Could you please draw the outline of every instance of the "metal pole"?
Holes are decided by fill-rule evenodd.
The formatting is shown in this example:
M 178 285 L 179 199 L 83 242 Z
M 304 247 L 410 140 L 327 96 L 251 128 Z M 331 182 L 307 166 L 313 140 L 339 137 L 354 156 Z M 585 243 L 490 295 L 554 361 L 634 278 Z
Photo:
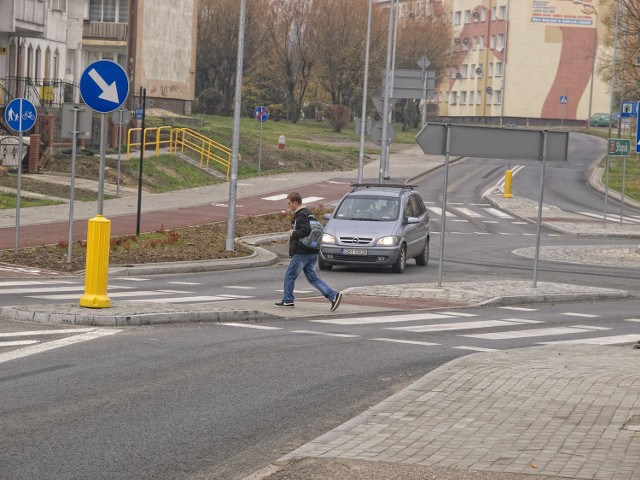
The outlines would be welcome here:
M 589 129 L 590 127 L 590 121 L 592 113 L 593 89 L 594 82 L 595 78 L 595 66 L 597 53 L 598 41 L 598 33 L 597 29 L 598 23 L 598 12 L 593 8 L 594 13 L 595 11 L 595 26 L 593 48 L 592 62 L 591 75 L 590 88 L 588 108 L 588 115 L 586 128 Z
M 446 215 L 447 201 L 448 177 L 449 163 L 451 140 L 451 125 L 446 125 L 447 130 L 446 139 L 445 164 L 443 190 L 443 200 L 441 218 L 441 229 L 439 261 L 438 283 L 438 287 L 442 286 L 443 263 Z
M 387 146 L 387 129 L 389 114 L 389 95 L 391 59 L 391 55 L 393 32 L 393 0 L 391 0 L 389 6 L 388 34 L 387 53 L 385 72 L 384 98 L 383 105 L 381 143 L 381 153 L 379 173 L 379 177 L 378 180 L 381 185 L 384 181 L 384 175 L 386 162 L 388 153 Z
M 261 173 L 261 155 L 262 143 L 263 123 L 264 122 L 260 121 L 260 129 L 259 148 L 258 168 L 258 175 L 262 174 Z
M 118 146 L 117 169 L 117 178 L 116 193 L 116 197 L 119 197 L 119 192 L 121 169 L 121 139 L 122 133 L 123 117 L 124 111 L 121 107 L 119 110 L 118 134 Z
M 74 204 L 75 190 L 75 178 L 76 170 L 77 148 L 78 122 L 78 117 L 80 108 L 75 104 L 73 107 L 73 117 L 72 144 L 72 160 L 71 165 L 70 188 L 69 222 L 68 235 L 68 244 L 67 263 L 71 265 L 72 257 L 73 235 Z
M 505 94 L 506 86 L 506 69 L 507 65 L 508 45 L 508 35 L 510 26 L 509 23 L 509 6 L 510 0 L 507 0 L 505 22 L 506 22 L 505 31 L 504 47 L 503 48 L 504 54 L 503 61 L 502 84 L 502 97 L 501 106 L 500 125 L 503 125 L 504 119 L 504 107 L 506 98 Z
M 620 216 L 620 224 L 624 223 L 623 222 L 624 197 L 625 180 L 626 164 L 627 157 L 626 156 L 622 158 L 624 159 L 623 160 L 622 178 L 621 195 Z
M 372 0 L 368 0 L 368 14 L 367 29 L 365 55 L 364 76 L 361 125 L 359 158 L 358 177 L 358 183 L 362 183 L 363 179 L 364 157 L 364 146 L 366 126 L 367 102 L 368 77 L 369 63 L 370 38 L 371 34 L 372 6 Z
M 613 105 L 615 100 L 615 83 L 617 56 L 617 39 L 618 35 L 619 15 L 619 0 L 616 0 L 616 15 L 615 20 L 614 43 L 612 69 L 610 101 L 610 105 L 609 110 L 610 116 L 608 132 L 608 137 L 606 138 L 611 138 L 611 114 L 613 109 Z
M 423 69 L 423 90 L 422 94 L 423 106 L 421 121 L 421 124 L 424 128 L 424 126 L 426 122 L 426 116 L 427 104 L 426 100 L 427 82 L 427 69 L 426 64 Z
M 605 196 L 604 207 L 603 224 L 606 224 L 607 218 L 607 207 L 608 199 L 609 179 L 610 161 L 610 157 L 611 156 L 607 155 L 606 167 L 605 184 Z
M 540 189 L 538 210 L 537 223 L 536 245 L 535 246 L 534 265 L 533 288 L 537 288 L 538 263 L 539 259 L 540 241 L 541 236 L 542 220 L 543 199 L 544 193 L 544 183 L 546 162 L 547 142 L 547 131 L 545 130 L 542 132 L 543 134 L 542 165 L 540 181 Z
M 20 238 L 20 234 L 19 230 L 20 224 L 20 211 L 21 189 L 22 158 L 22 144 L 23 140 L 22 123 L 22 102 L 18 102 L 20 103 L 20 125 L 19 134 L 18 157 L 17 189 L 16 208 L 16 217 L 15 228 L 16 232 L 15 237 L 15 243 L 14 254 L 18 254 L 19 250 Z
M 143 168 L 144 155 L 146 146 L 145 143 L 146 139 L 145 132 L 146 97 L 146 88 L 140 87 L 140 92 L 142 111 L 141 134 L 142 134 L 141 141 L 141 145 L 139 165 L 138 190 L 137 201 L 137 213 L 136 232 L 136 236 L 140 237 L 141 210 L 142 190 Z
M 396 0 L 394 10 L 394 28 L 393 49 L 390 82 L 390 97 L 394 90 L 395 63 L 396 61 L 397 34 L 398 30 L 399 6 L 399 0 Z M 386 148 L 387 152 L 385 157 L 384 174 L 384 179 L 386 180 L 390 178 L 389 172 L 390 154 L 390 145 L 386 142 Z M 393 107 L 395 107 L 395 101 L 392 102 L 392 107 L 389 112 L 389 123 L 391 124 L 393 120 Z
M 103 215 L 104 180 L 105 160 L 106 126 L 106 114 L 102 112 L 101 117 L 100 149 L 99 173 L 98 188 L 98 208 L 97 215 Z
M 237 192 L 238 158 L 240 126 L 241 97 L 244 38 L 245 18 L 246 0 L 241 0 L 240 5 L 240 13 L 238 39 L 238 48 L 236 72 L 235 100 L 234 119 L 234 126 L 232 146 L 232 160 L 229 190 L 229 214 L 227 226 L 226 251 L 234 251 L 236 198 Z

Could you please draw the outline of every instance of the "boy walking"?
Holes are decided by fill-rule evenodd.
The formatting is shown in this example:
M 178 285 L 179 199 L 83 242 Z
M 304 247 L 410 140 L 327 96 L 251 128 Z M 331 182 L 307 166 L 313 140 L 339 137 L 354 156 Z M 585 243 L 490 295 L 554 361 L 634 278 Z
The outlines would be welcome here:
M 339 307 L 343 294 L 334 290 L 316 275 L 316 269 L 318 250 L 309 248 L 302 244 L 299 240 L 309 235 L 311 231 L 309 218 L 312 214 L 302 203 L 302 198 L 299 192 L 291 192 L 287 197 L 288 207 L 293 213 L 291 225 L 289 244 L 289 255 L 291 259 L 284 280 L 284 291 L 282 300 L 274 305 L 284 307 L 294 307 L 294 293 L 295 282 L 300 272 L 304 272 L 306 278 L 309 283 L 321 292 L 323 296 L 331 302 L 331 312 L 335 311 Z

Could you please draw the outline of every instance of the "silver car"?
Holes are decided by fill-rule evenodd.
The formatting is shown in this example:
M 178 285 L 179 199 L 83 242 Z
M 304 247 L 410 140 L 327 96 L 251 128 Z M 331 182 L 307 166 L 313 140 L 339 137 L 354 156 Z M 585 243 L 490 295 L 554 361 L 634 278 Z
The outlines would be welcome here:
M 378 184 L 355 184 L 353 189 L 343 197 L 333 213 L 324 215 L 329 220 L 325 227 L 318 263 L 320 270 L 330 270 L 334 265 L 390 267 L 394 273 L 401 273 L 405 271 L 407 259 L 415 258 L 417 265 L 426 266 L 429 258 L 429 217 L 422 199 L 412 186 L 406 185 Z

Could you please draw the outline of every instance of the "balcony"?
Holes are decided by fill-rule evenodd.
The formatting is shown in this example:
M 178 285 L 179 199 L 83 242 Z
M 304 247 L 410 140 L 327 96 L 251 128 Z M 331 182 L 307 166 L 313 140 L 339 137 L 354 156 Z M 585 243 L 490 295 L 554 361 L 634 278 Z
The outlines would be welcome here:
M 124 23 L 106 22 L 85 21 L 83 28 L 83 38 L 89 38 L 109 40 L 115 40 L 126 41 L 128 37 L 128 24 Z

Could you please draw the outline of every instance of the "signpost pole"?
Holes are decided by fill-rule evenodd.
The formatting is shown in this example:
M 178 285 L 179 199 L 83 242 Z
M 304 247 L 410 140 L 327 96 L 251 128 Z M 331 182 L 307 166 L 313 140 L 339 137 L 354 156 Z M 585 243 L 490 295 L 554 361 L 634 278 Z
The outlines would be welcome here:
M 624 197 L 625 179 L 626 165 L 626 161 L 627 157 L 625 156 L 623 159 L 622 177 L 621 190 L 621 196 L 620 215 L 620 219 L 619 223 L 622 224 L 623 222 Z
M 443 259 L 444 253 L 444 244 L 446 216 L 447 200 L 448 176 L 451 141 L 451 130 L 450 125 L 446 124 L 446 136 L 445 161 L 443 191 L 443 196 L 441 220 L 441 227 L 439 259 L 438 287 L 442 286 Z
M 367 31 L 365 53 L 364 78 L 362 107 L 360 141 L 358 171 L 358 183 L 362 183 L 363 179 L 364 157 L 364 144 L 366 129 L 367 96 L 368 84 L 369 57 L 372 15 L 372 0 L 368 0 L 368 12 Z
M 141 211 L 142 191 L 143 166 L 144 156 L 146 144 L 145 143 L 146 139 L 145 130 L 146 97 L 146 88 L 140 87 L 140 94 L 142 110 L 141 133 L 141 145 L 139 167 L 138 187 L 137 202 L 136 236 L 139 237 L 140 235 Z
M 75 104 L 72 109 L 73 111 L 72 144 L 72 156 L 70 182 L 70 196 L 69 217 L 68 240 L 67 264 L 71 264 L 72 260 L 73 232 L 74 205 L 75 189 L 75 178 L 76 170 L 77 148 L 78 122 L 78 116 L 80 108 Z
M 259 122 L 260 124 L 260 132 L 259 149 L 258 168 L 258 174 L 260 177 L 261 173 L 261 158 L 262 140 L 263 122 Z
M 121 169 L 121 156 L 122 130 L 124 110 L 121 108 L 118 112 L 119 116 L 118 129 L 118 147 L 117 168 L 117 172 L 116 193 L 116 197 L 119 197 L 119 192 Z
M 605 175 L 605 196 L 604 207 L 603 224 L 606 224 L 608 197 L 609 178 L 610 160 L 610 155 L 607 155 Z
M 542 165 L 540 181 L 540 189 L 538 211 L 536 240 L 534 260 L 533 284 L 533 288 L 537 288 L 538 261 L 539 259 L 540 242 L 542 225 L 542 212 L 543 206 L 544 184 L 548 138 L 548 131 L 544 130 L 543 131 Z
M 20 237 L 19 226 L 20 228 L 20 211 L 21 189 L 22 156 L 22 152 L 23 136 L 22 129 L 20 126 L 19 134 L 18 157 L 17 182 L 16 214 L 16 226 L 15 245 L 14 254 L 18 254 L 19 249 Z M 20 125 L 22 121 L 22 107 L 20 107 Z

